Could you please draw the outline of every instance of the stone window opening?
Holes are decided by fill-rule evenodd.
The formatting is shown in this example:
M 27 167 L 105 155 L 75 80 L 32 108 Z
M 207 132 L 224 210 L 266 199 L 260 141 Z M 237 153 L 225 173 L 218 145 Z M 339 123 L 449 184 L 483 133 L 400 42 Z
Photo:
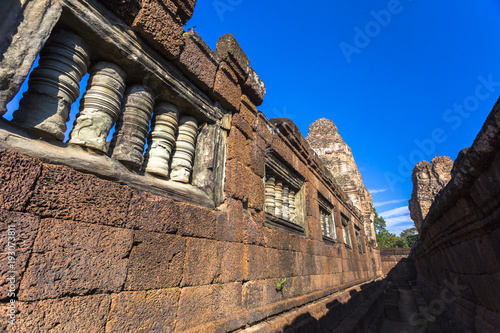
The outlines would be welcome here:
M 91 5 L 78 3 L 82 8 L 66 9 L 37 57 L 38 63 L 27 78 L 28 88 L 19 102 L 19 108 L 13 112 L 11 122 L 21 127 L 11 127 L 9 123 L 1 130 L 14 131 L 18 128 L 29 138 L 31 133 L 42 133 L 44 140 L 54 145 L 55 150 L 62 150 L 51 161 L 122 182 L 134 188 L 213 208 L 223 201 L 223 171 L 225 162 L 220 157 L 225 155 L 225 135 L 221 125 L 225 112 L 220 105 L 213 102 L 191 85 L 186 78 L 171 74 L 161 75 L 177 69 L 154 60 L 156 51 L 144 49 L 125 31 L 112 31 L 122 37 L 111 40 L 104 38 L 105 29 L 120 30 L 108 24 L 99 11 Z M 116 173 L 124 173 L 105 160 L 105 155 L 125 166 L 132 174 L 124 176 Z M 71 110 L 82 92 L 76 119 L 73 124 L 69 123 Z M 85 12 L 97 20 L 103 20 L 98 24 L 91 20 L 84 20 L 78 12 L 88 5 Z M 36 157 L 48 155 L 28 147 L 23 153 Z M 103 166 L 89 162 L 97 154 L 107 170 L 102 171 Z M 84 148 L 79 156 L 72 147 Z M 87 85 L 80 87 L 84 77 L 88 77 Z M 65 133 L 69 133 L 68 141 L 64 143 Z M 81 157 L 86 162 L 75 161 Z M 78 156 L 72 158 L 69 151 Z M 150 177 L 144 182 L 141 177 Z
M 342 226 L 343 233 L 344 243 L 347 248 L 352 249 L 352 242 L 349 229 L 349 221 L 347 217 L 343 214 L 341 214 L 341 218 Z
M 359 253 L 362 254 L 364 253 L 362 241 L 361 239 L 360 228 L 359 229 L 356 225 L 355 230 L 355 232 L 356 240 L 358 248 Z
M 333 210 L 333 205 L 325 198 L 318 192 L 318 199 L 321 225 L 322 229 L 322 237 L 324 241 L 336 242 L 337 238 Z
M 305 219 L 304 208 L 304 197 L 303 180 L 295 173 L 283 163 L 270 153 L 266 157 L 266 171 L 264 180 L 265 184 L 265 198 L 266 226 L 273 228 L 277 228 L 298 233 L 304 233 L 304 223 Z

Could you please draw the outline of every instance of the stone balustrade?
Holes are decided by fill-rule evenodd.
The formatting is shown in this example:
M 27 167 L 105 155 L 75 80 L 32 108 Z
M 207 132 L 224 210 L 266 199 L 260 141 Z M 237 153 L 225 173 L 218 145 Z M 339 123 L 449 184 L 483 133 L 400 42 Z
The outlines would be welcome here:
M 289 185 L 285 184 L 282 180 L 278 180 L 274 175 L 268 175 L 265 186 L 265 208 L 267 212 L 274 216 L 294 222 L 295 220 L 295 198 L 296 190 L 291 189 Z

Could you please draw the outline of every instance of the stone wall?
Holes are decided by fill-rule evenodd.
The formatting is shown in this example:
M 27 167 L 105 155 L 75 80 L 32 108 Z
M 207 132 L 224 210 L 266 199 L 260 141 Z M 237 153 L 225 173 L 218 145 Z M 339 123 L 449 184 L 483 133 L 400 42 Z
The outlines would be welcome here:
M 416 280 L 416 274 L 414 262 L 411 254 L 411 248 L 384 248 L 380 250 L 382 266 L 382 272 L 387 276 L 387 280 L 389 281 L 408 286 L 410 282 Z
M 413 250 L 418 276 L 418 284 L 429 305 L 429 311 L 433 311 L 444 331 L 454 332 L 458 331 L 495 332 L 500 330 L 500 296 L 498 287 L 500 283 L 500 252 L 498 247 L 500 237 L 500 103 L 497 102 L 470 148 L 455 161 L 451 179 L 434 201 L 422 225 L 419 239 Z M 425 326 L 426 320 L 420 322 Z
M 411 217 L 415 224 L 417 230 L 420 230 L 423 221 L 427 214 L 432 203 L 437 195 L 441 190 L 449 181 L 451 177 L 451 171 L 453 164 L 453 160 L 445 156 L 433 158 L 431 162 L 423 161 L 418 163 L 413 170 L 412 175 L 413 189 L 411 198 L 409 201 L 409 208 Z
M 15 75 L 2 86 L 2 108 L 19 88 L 38 52 L 41 64 L 28 79 L 29 88 L 11 122 L 0 118 L 0 223 L 4 245 L 9 232 L 17 233 L 15 273 L 7 273 L 9 258 L 2 254 L 2 304 L 7 314 L 14 299 L 17 331 L 40 332 L 55 330 L 77 332 L 173 331 L 220 332 L 243 330 L 261 332 L 303 328 L 313 332 L 319 325 L 330 331 L 362 327 L 376 329 L 383 284 L 379 250 L 365 233 L 365 218 L 353 205 L 291 120 L 266 118 L 258 109 L 266 89 L 233 36 L 222 36 L 213 52 L 194 31 L 184 31 L 182 26 L 192 14 L 196 0 L 101 1 L 65 0 L 50 2 L 34 0 L 28 3 L 48 6 L 39 17 L 40 28 L 23 21 L 41 9 L 17 8 L 17 21 L 11 23 L 1 46 L 8 50 L 0 61 L 0 69 L 14 69 Z M 68 112 L 78 90 L 78 79 L 88 71 L 91 75 L 73 128 L 68 122 Z M 39 45 L 28 54 L 16 53 L 16 43 Z M 63 131 L 70 127 L 69 141 L 64 142 Z M 115 127 L 113 140 L 106 143 L 106 136 Z M 1 329 L 15 331 L 5 320 Z M 13 64 L 17 57 L 28 66 Z M 11 286 L 17 296 L 7 296 Z

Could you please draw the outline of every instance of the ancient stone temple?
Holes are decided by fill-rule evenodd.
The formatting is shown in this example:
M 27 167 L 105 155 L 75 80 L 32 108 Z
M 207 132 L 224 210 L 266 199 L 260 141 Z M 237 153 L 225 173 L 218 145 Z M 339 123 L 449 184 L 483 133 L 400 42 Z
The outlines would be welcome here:
M 364 218 L 365 222 L 365 231 L 370 239 L 375 240 L 375 236 L 373 206 L 372 196 L 363 183 L 361 175 L 354 160 L 351 148 L 343 140 L 335 124 L 330 120 L 322 118 L 310 125 L 308 135 L 306 139 L 310 145 L 322 160 L 327 168 L 332 174 L 336 182 L 347 195 L 352 204 L 360 211 Z
M 15 269 L 8 270 L 9 257 L 2 256 L 1 300 L 13 324 L 2 320 L 2 331 L 45 332 L 55 330 L 66 332 L 270 332 L 299 329 L 315 332 L 319 329 L 349 331 L 361 327 L 375 331 L 381 320 L 384 284 L 378 249 L 364 211 L 355 206 L 290 119 L 267 119 L 257 108 L 263 101 L 266 88 L 233 35 L 221 36 L 213 52 L 194 30 L 184 31 L 183 25 L 192 16 L 196 0 L 113 1 L 109 0 L 30 0 L 20 7 L 17 1 L 8 0 L 4 7 L 4 22 L 0 27 L 1 115 L 26 78 L 29 86 L 11 120 L 0 119 L 0 223 L 3 235 L 15 234 Z M 68 123 L 68 114 L 83 90 L 74 124 Z M 36 57 L 39 63 L 27 77 Z M 80 80 L 88 73 L 86 87 Z
M 413 170 L 412 174 L 413 190 L 411 198 L 409 201 L 409 209 L 417 230 L 420 230 L 422 223 L 428 212 L 436 196 L 449 181 L 451 177 L 451 170 L 454 162 L 448 157 L 444 156 L 442 157 L 436 157 L 432 159 L 431 163 L 424 161 L 418 163 Z

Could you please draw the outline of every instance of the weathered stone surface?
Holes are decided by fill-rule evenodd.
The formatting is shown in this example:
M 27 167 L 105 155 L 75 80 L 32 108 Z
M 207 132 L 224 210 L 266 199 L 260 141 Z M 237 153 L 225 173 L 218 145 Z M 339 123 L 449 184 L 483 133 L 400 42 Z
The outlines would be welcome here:
M 178 8 L 177 10 L 177 14 L 180 18 L 181 20 L 181 24 L 185 24 L 188 20 L 189 21 L 193 14 L 197 0 L 172 0 Z M 171 0 L 166 0 L 169 1 Z
M 179 121 L 179 125 L 178 132 L 175 144 L 175 152 L 172 158 L 171 167 L 171 174 L 170 176 L 171 180 L 184 183 L 190 183 L 191 175 L 193 168 L 193 163 L 196 145 L 196 141 L 198 132 L 198 123 L 195 118 L 188 116 L 183 116 Z
M 181 284 L 181 286 L 207 285 L 213 283 L 215 279 L 220 273 L 220 262 L 222 254 L 222 247 L 223 243 L 217 241 L 201 239 L 188 239 L 186 246 L 186 253 L 183 277 Z
M 80 105 L 80 111 L 77 115 L 73 129 L 70 135 L 69 143 L 77 144 L 99 150 L 104 153 L 107 153 L 107 146 L 106 139 L 111 129 L 119 117 L 120 111 L 120 105 L 125 87 L 125 80 L 126 74 L 120 67 L 112 63 L 103 61 L 96 64 L 89 70 L 90 74 L 87 85 L 87 89 L 82 97 Z
M 248 75 L 250 61 L 233 35 L 227 34 L 222 36 L 218 39 L 215 52 L 214 52 L 221 62 L 227 63 L 233 70 L 237 78 L 237 82 L 241 85 L 245 82 Z
M 124 289 L 127 290 L 142 290 L 170 288 L 179 286 L 182 277 L 186 247 L 186 239 L 172 235 L 164 235 L 152 232 L 134 231 L 134 246 L 131 251 L 129 256 L 130 260 L 127 269 L 127 278 Z
M 336 182 L 347 195 L 354 206 L 360 210 L 365 219 L 365 233 L 370 238 L 375 240 L 375 235 L 373 227 L 373 209 L 372 196 L 363 183 L 361 175 L 354 160 L 351 148 L 345 143 L 332 120 L 321 118 L 310 125 L 308 135 L 306 139 L 309 144 L 318 155 L 324 163 L 326 167 L 333 175 Z
M 67 167 L 46 164 L 34 189 L 27 210 L 32 213 L 40 216 L 111 225 L 121 225 L 125 223 L 131 196 L 130 188 L 116 183 L 100 179 L 95 176 L 81 173 Z
M 89 65 L 89 46 L 81 37 L 69 31 L 62 30 L 51 35 L 41 52 L 38 66 L 31 72 L 28 84 L 28 91 L 23 96 L 19 103 L 19 109 L 13 113 L 13 121 L 26 127 L 35 128 L 47 133 L 62 141 L 67 128 L 66 123 L 69 119 L 71 104 L 77 99 L 80 94 L 79 82 L 86 72 Z
M 112 295 L 112 301 L 110 311 L 106 328 L 106 332 L 171 332 L 174 330 L 176 317 L 180 291 L 179 289 L 162 289 L 158 290 L 131 292 L 123 292 Z
M 241 97 L 240 114 L 243 119 L 250 125 L 252 129 L 256 128 L 257 115 L 259 111 L 257 109 L 255 104 L 251 101 L 247 95 L 243 94 Z
M 157 175 L 161 177 L 168 178 L 169 174 L 169 166 L 171 154 L 175 145 L 176 135 L 178 126 L 179 114 L 177 107 L 173 104 L 165 102 L 161 102 L 155 106 L 154 115 L 151 126 L 152 130 L 149 135 L 148 140 L 148 149 L 146 155 L 146 172 Z
M 142 191 L 133 191 L 125 226 L 128 228 L 163 233 L 176 233 L 178 225 L 176 205 L 172 199 Z
M 235 159 L 227 161 L 226 166 L 226 175 L 225 190 L 228 195 L 243 200 L 243 202 L 248 202 L 248 207 L 259 210 L 263 210 L 265 198 L 264 183 L 263 179 L 254 174 L 250 169 L 246 167 Z
M 216 74 L 214 86 L 214 92 L 215 98 L 219 100 L 224 107 L 230 111 L 235 112 L 239 111 L 240 104 L 241 100 L 241 89 L 236 76 L 233 69 L 223 62 L 219 66 Z
M 116 292 L 121 290 L 125 281 L 128 258 L 133 240 L 133 232 L 129 230 L 91 224 L 51 219 L 46 219 L 41 221 L 40 230 L 35 242 L 29 264 L 20 287 L 19 299 L 23 301 L 30 301 L 61 297 L 67 295 L 83 295 L 94 293 Z
M 17 332 L 84 332 L 95 333 L 104 332 L 111 301 L 110 296 L 106 295 L 96 295 L 94 296 L 78 297 L 54 299 L 30 303 L 18 302 L 18 309 L 19 312 L 16 317 Z
M 189 329 L 198 332 L 223 332 L 233 330 L 245 324 L 245 322 L 233 324 L 237 327 L 227 327 L 224 329 L 218 329 L 214 326 L 218 320 L 235 318 L 241 309 L 241 294 L 242 288 L 241 283 L 230 283 L 226 284 L 183 288 L 181 295 L 177 315 L 177 319 L 176 331 L 183 331 Z M 212 324 L 205 328 L 203 325 L 208 323 Z
M 132 27 L 136 31 L 148 42 L 163 55 L 170 60 L 178 57 L 184 44 L 184 39 L 181 37 L 184 31 L 180 20 L 172 13 L 172 9 L 177 7 L 172 3 L 167 3 L 168 7 L 164 5 L 161 0 L 142 0 L 142 7 L 132 23 Z
M 194 30 L 190 29 L 189 31 L 185 32 L 183 36 L 185 43 L 185 45 L 181 54 L 176 63 L 183 73 L 199 87 L 203 91 L 207 93 L 211 92 L 214 86 L 214 84 L 216 73 L 219 63 L 210 48 Z
M 453 166 L 453 161 L 448 157 L 442 156 L 444 157 L 436 157 L 432 159 L 431 163 L 424 161 L 417 163 L 412 174 L 413 190 L 409 205 L 410 215 L 414 222 L 417 229 L 419 231 L 426 216 L 432 203 L 439 192 L 449 181 L 451 177 L 450 173 Z
M 0 254 L 0 300 L 4 300 L 13 297 L 7 297 L 11 292 L 15 293 L 24 274 L 28 260 L 31 254 L 32 248 L 39 226 L 39 218 L 28 214 L 0 210 L 0 233 L 4 250 Z M 9 228 L 11 226 L 14 228 Z
M 119 161 L 132 169 L 138 170 L 141 166 L 143 162 L 143 153 L 147 134 L 149 131 L 149 124 L 154 105 L 154 93 L 151 88 L 143 85 L 135 85 L 128 87 L 122 103 L 122 111 L 116 125 L 115 131 L 110 150 L 112 158 Z
M 248 95 L 252 102 L 257 106 L 261 105 L 264 99 L 266 91 L 265 85 L 263 81 L 257 74 L 253 68 L 249 66 L 248 69 L 248 75 L 246 80 L 242 86 L 242 90 L 244 94 Z
M 209 209 L 184 203 L 178 203 L 176 206 L 176 218 L 178 225 L 178 235 L 208 238 L 215 239 L 216 229 L 216 213 Z
M 247 166 L 251 164 L 250 157 L 251 159 L 251 148 L 245 136 L 241 132 L 240 130 L 235 127 L 232 127 L 228 137 L 227 148 L 227 160 L 235 159 Z M 260 157 L 263 159 L 263 156 Z
M 0 209 L 23 211 L 32 194 L 33 188 L 37 179 L 41 173 L 42 165 L 40 161 L 36 159 L 24 156 L 18 153 L 1 148 L 0 153 Z
M 34 62 L 42 47 L 48 39 L 53 28 L 61 15 L 62 9 L 60 2 L 56 0 L 48 1 L 44 0 L 32 1 L 7 0 L 2 3 L 3 10 L 2 21 L 0 29 L 0 116 L 6 112 L 6 105 L 16 94 L 27 76 Z
M 142 6 L 143 0 L 98 0 L 105 5 L 116 15 L 130 25 L 134 20 Z

